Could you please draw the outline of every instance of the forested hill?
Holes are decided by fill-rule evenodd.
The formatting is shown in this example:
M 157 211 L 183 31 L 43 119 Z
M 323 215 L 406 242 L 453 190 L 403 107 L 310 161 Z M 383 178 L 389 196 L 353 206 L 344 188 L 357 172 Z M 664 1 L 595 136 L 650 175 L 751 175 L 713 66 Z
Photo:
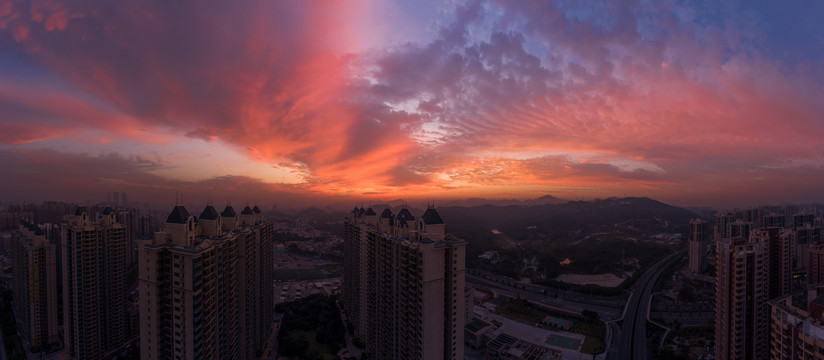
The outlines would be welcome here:
M 665 204 L 655 200 L 644 198 L 612 198 L 590 201 L 572 201 L 561 204 L 550 204 L 535 206 L 514 205 L 510 206 L 438 207 L 438 211 L 447 224 L 447 231 L 460 235 L 477 231 L 489 232 L 493 229 L 513 235 L 529 230 L 546 233 L 575 232 L 589 233 L 604 231 L 620 226 L 635 229 L 641 233 L 659 233 L 663 232 L 684 233 L 688 231 L 689 220 L 698 216 L 689 210 Z

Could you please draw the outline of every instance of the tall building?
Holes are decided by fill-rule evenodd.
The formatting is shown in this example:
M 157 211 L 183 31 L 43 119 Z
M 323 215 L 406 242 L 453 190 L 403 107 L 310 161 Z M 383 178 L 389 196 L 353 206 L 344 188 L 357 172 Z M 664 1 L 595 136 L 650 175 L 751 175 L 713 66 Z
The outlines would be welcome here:
M 824 297 L 817 296 L 811 297 L 805 306 L 792 296 L 787 295 L 769 302 L 771 312 L 770 351 L 770 360 L 824 360 L 824 317 L 821 313 L 824 309 Z
M 126 262 L 127 242 L 126 227 L 118 223 L 115 211 L 110 206 L 103 210 L 98 221 L 92 222 L 85 207 L 79 207 L 74 215 L 67 215 L 62 230 L 62 259 L 64 332 L 64 346 L 68 355 L 75 358 L 86 359 L 98 358 L 125 344 L 127 335 L 127 289 L 126 278 L 127 266 Z
M 256 275 L 257 296 L 261 300 L 255 302 L 255 313 L 252 317 L 257 322 L 255 336 L 256 336 L 255 349 L 257 355 L 261 357 L 272 330 L 275 316 L 274 307 L 275 296 L 274 287 L 274 259 L 273 255 L 274 247 L 274 227 L 272 221 L 263 221 L 263 215 L 258 206 L 254 206 L 252 210 L 254 215 L 255 226 L 251 226 L 257 250 L 256 257 L 258 271 Z
M 716 280 L 716 359 L 801 359 L 824 358 L 824 329 L 821 325 L 824 298 L 820 298 L 820 283 L 824 281 L 824 245 L 820 244 L 821 235 L 820 222 L 813 213 L 799 212 L 797 206 L 763 207 L 756 209 L 723 213 L 716 216 L 715 232 L 718 252 L 718 269 Z M 791 294 L 794 270 L 797 274 L 806 269 L 810 292 L 809 313 Z M 765 337 L 765 328 L 770 328 L 771 335 Z
M 807 252 L 807 284 L 819 284 L 824 283 L 824 244 L 817 244 L 809 248 Z
M 249 359 L 259 356 L 271 331 L 274 318 L 273 266 L 272 259 L 273 226 L 271 222 L 263 220 L 259 211 L 247 207 L 239 216 L 230 205 L 220 213 L 211 205 L 207 205 L 198 218 L 190 215 L 183 205 L 176 205 L 166 220 L 165 231 L 157 233 L 154 239 L 139 242 L 138 260 L 140 293 L 139 300 L 141 354 L 144 359 L 186 359 L 190 358 Z
M 38 227 L 28 224 L 20 224 L 18 232 L 14 235 L 13 246 L 13 290 L 14 302 L 21 326 L 20 331 L 32 348 L 59 343 L 58 321 L 57 264 L 56 253 L 56 246 L 48 241 L 44 232 Z
M 274 267 L 273 256 L 273 226 L 271 222 L 262 222 L 261 210 L 256 206 L 252 209 L 247 205 L 241 212 L 237 219 L 240 229 L 239 237 L 242 237 L 238 251 L 239 284 L 243 284 L 239 305 L 241 314 L 248 314 L 252 316 L 240 316 L 240 327 L 241 339 L 246 339 L 245 347 L 241 351 L 241 358 L 247 358 L 256 353 L 258 357 L 262 353 L 274 320 L 274 303 L 273 270 L 265 271 Z M 248 348 L 249 356 L 244 355 Z
M 811 213 L 805 212 L 800 212 L 793 214 L 793 221 L 792 228 L 799 228 L 803 227 L 807 225 L 814 226 L 815 224 L 815 215 Z
M 707 248 L 710 242 L 710 231 L 709 224 L 707 221 L 700 219 L 694 219 L 690 221 L 689 250 L 689 270 L 696 274 L 701 274 L 705 272 L 707 267 Z
M 715 344 L 716 343 L 715 359 L 767 359 L 769 352 L 768 342 L 769 330 L 769 316 L 767 304 L 769 291 L 768 262 L 769 243 L 766 238 L 759 236 L 749 238 L 745 236 L 721 238 L 717 243 Z
M 371 357 L 385 359 L 463 359 L 463 341 L 465 320 L 465 252 L 466 242 L 445 233 L 445 223 L 431 205 L 418 220 L 405 208 L 395 215 L 387 208 L 379 216 L 371 209 L 355 208 L 344 222 L 345 240 L 343 298 L 344 304 L 357 336 L 366 344 L 366 351 Z
M 790 293 L 792 277 L 792 267 L 791 261 L 792 257 L 791 232 L 778 227 L 768 227 L 754 230 L 753 230 L 749 238 L 754 242 L 767 244 L 767 262 L 764 266 L 756 268 L 756 271 L 761 271 L 767 275 L 768 289 L 767 299 L 773 299 Z
M 807 254 L 810 248 L 821 241 L 821 227 L 810 223 L 802 223 L 798 226 L 795 226 L 791 229 L 793 238 L 793 243 L 795 247 L 794 258 L 794 270 L 809 270 L 807 264 Z

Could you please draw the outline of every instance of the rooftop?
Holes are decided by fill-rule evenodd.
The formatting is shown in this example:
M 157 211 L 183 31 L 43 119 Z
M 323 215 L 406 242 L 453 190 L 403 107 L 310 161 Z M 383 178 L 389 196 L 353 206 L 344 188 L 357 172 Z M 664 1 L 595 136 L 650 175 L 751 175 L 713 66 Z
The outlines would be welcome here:
M 200 219 L 207 220 L 216 220 L 220 216 L 219 215 L 215 208 L 211 205 L 207 205 L 206 207 L 200 215 Z
M 237 215 L 234 209 L 229 205 L 227 205 L 224 209 L 221 214 L 222 217 L 234 217 Z
M 466 329 L 473 333 L 477 333 L 478 331 L 490 326 L 490 323 L 488 323 L 478 318 L 473 317 L 471 321 L 465 326 Z
M 438 224 L 444 224 L 444 222 L 438 213 L 435 209 L 430 207 L 425 212 L 421 217 L 425 224 L 431 225 Z
M 175 207 L 167 218 L 166 223 L 186 224 L 190 215 L 189 214 L 185 207 L 181 205 L 175 206 Z
M 415 218 L 410 212 L 407 208 L 404 208 L 398 213 L 397 218 L 398 220 L 407 221 L 411 220 L 415 220 Z

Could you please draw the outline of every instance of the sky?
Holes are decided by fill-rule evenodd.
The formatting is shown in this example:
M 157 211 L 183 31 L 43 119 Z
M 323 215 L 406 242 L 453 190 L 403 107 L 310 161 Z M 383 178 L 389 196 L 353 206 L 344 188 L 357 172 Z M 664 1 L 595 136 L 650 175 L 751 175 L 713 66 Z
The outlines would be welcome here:
M 0 201 L 105 200 L 106 192 L 127 192 L 131 201 L 171 203 L 179 193 L 189 201 L 282 203 L 288 205 L 357 200 L 490 198 L 535 198 L 546 195 L 575 200 L 614 196 L 646 196 L 677 205 L 729 207 L 790 202 L 824 202 L 824 21 L 823 1 L 484 1 L 275 0 L 242 2 L 204 1 L 0 1 Z

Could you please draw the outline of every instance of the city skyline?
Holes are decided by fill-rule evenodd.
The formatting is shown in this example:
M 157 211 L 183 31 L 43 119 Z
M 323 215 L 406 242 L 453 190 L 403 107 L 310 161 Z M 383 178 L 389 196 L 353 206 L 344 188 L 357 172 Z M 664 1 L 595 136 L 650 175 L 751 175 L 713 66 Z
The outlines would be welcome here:
M 523 206 L 436 207 L 431 201 L 425 209 L 353 206 L 347 218 L 330 221 L 322 210 L 292 215 L 267 215 L 257 206 L 246 205 L 242 210 L 205 203 L 188 209 L 177 199 L 162 215 L 166 225 L 149 236 L 141 235 L 136 246 L 128 241 L 141 211 L 116 210 L 106 204 L 88 207 L 59 203 L 20 207 L 22 220 L 16 230 L 0 231 L 0 277 L 5 307 L 13 296 L 16 321 L 4 321 L 4 342 L 21 343 L 34 354 L 83 358 L 119 353 L 127 359 L 172 357 L 269 358 L 274 354 L 315 358 L 319 350 L 309 350 L 308 338 L 324 342 L 324 353 L 387 358 L 505 359 L 632 358 L 694 358 L 714 354 L 716 359 L 788 359 L 822 357 L 824 333 L 821 256 L 822 209 L 794 205 L 728 210 L 701 221 L 695 213 L 647 199 L 622 198 L 590 203 L 564 203 L 556 210 Z M 60 343 L 54 341 L 58 318 L 65 320 Z M 24 348 L 14 344 L 6 348 L 15 359 Z M 61 213 L 66 214 L 59 226 L 47 221 Z M 133 264 L 128 254 L 136 248 L 137 258 Z M 63 302 L 62 317 L 56 301 Z
M 754 4 L 742 1 L 700 5 L 680 3 L 583 5 L 572 2 L 384 2 L 366 0 L 341 2 L 167 3 L 112 4 L 47 2 L 0 2 L 0 167 L 5 169 L 0 200 L 23 201 L 100 199 L 105 192 L 128 192 L 130 201 L 161 202 L 180 190 L 195 203 L 205 200 L 243 202 L 321 204 L 329 201 L 410 199 L 505 198 L 528 199 L 548 195 L 570 200 L 644 195 L 680 206 L 740 207 L 783 202 L 824 202 L 821 115 L 824 111 L 824 30 L 820 20 L 824 5 L 811 1 L 788 4 Z

